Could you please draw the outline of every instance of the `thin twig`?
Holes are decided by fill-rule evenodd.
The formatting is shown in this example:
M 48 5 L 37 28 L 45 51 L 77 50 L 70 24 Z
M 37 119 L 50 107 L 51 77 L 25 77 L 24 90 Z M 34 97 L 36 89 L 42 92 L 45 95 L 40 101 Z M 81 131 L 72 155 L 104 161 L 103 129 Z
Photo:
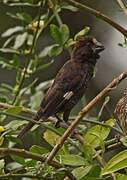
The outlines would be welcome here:
M 41 155 L 27 151 L 23 149 L 11 148 L 0 148 L 0 154 L 1 156 L 16 155 L 21 157 L 28 158 L 35 160 L 40 161 L 43 163 L 45 162 L 46 158 Z M 54 161 L 52 161 L 48 164 L 56 168 L 63 168 L 63 166 L 59 163 L 58 162 L 53 160 Z M 67 170 L 65 170 L 66 173 L 69 178 L 70 176 L 70 179 L 74 179 L 74 176 Z
M 62 146 L 66 140 L 68 138 L 75 128 L 79 123 L 83 116 L 85 116 L 88 112 L 90 110 L 96 105 L 98 101 L 108 94 L 112 89 L 116 88 L 119 83 L 124 79 L 127 77 L 127 72 L 124 72 L 121 74 L 105 87 L 92 101 L 81 110 L 76 118 L 68 128 L 63 135 L 59 141 L 59 143 L 55 145 L 53 149 L 50 153 L 46 160 L 47 163 L 51 161 L 57 153 Z
M 20 178 L 21 178 L 25 177 L 35 179 L 42 179 L 42 176 L 33 175 L 27 174 L 19 174 L 10 173 L 6 174 L 0 175 L 0 179 L 5 179 L 3 180 L 10 178 L 14 178 L 12 177 L 17 178 L 15 177 Z
M 116 0 L 123 11 L 126 16 L 127 16 L 127 8 L 122 0 Z
M 111 18 L 104 14 L 99 11 L 96 10 L 88 6 L 86 6 L 86 5 L 73 0 L 66 0 L 66 1 L 75 6 L 86 11 L 100 19 L 106 22 L 112 26 L 120 32 L 125 36 L 127 37 L 127 30 L 111 19 Z
M 29 55 L 26 61 L 24 71 L 23 69 L 22 75 L 20 81 L 18 85 L 18 90 L 17 90 L 13 101 L 12 104 L 15 104 L 19 96 L 21 88 L 24 82 L 26 74 L 27 74 L 29 63 L 31 60 L 31 56 L 32 58 L 33 51 L 35 47 L 37 35 L 39 30 L 41 17 L 41 9 L 43 5 L 43 0 L 41 0 L 41 1 L 38 14 L 38 21 L 37 26 L 33 39 L 32 46 L 31 46 Z

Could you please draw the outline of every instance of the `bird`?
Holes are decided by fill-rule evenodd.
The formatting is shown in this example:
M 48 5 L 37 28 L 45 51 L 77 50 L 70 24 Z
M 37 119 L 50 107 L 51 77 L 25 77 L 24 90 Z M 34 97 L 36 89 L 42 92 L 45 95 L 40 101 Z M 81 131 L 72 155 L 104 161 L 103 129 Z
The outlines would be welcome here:
M 118 123 L 118 124 L 120 127 L 123 133 L 123 134 L 127 135 L 127 89 L 126 89 L 123 94 L 123 95 L 119 100 L 116 105 L 115 109 L 114 114 Z
M 82 97 L 83 96 L 88 85 L 94 74 L 94 69 L 97 61 L 100 57 L 99 53 L 104 50 L 104 46 L 95 39 L 94 37 L 90 36 L 82 36 L 77 40 L 76 41 L 71 53 L 70 58 L 63 66 L 59 71 L 56 76 L 53 83 L 47 92 L 40 105 L 40 107 L 36 114 L 33 118 L 35 121 L 39 121 L 41 119 L 45 121 L 45 120 L 51 116 L 55 116 L 58 120 L 55 127 L 59 127 L 59 121 L 61 120 L 58 115 L 58 113 L 63 113 L 63 121 L 67 122 L 69 118 L 70 113 L 72 109 L 78 102 Z M 19 133 L 18 138 L 22 139 L 27 132 L 32 128 L 34 124 L 33 122 L 29 122 Z

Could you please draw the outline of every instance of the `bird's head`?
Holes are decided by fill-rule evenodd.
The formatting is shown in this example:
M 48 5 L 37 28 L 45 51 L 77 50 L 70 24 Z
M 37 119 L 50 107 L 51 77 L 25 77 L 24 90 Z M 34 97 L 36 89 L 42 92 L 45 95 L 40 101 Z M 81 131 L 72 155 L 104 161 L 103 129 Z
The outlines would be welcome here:
M 85 36 L 87 37 L 80 37 L 80 38 L 75 44 L 74 48 L 72 52 L 72 58 L 77 60 L 78 61 L 82 62 L 91 61 L 89 62 L 93 61 L 94 64 L 94 61 L 100 57 L 99 54 L 100 52 L 104 50 L 104 46 L 100 43 L 94 38 L 90 36 Z

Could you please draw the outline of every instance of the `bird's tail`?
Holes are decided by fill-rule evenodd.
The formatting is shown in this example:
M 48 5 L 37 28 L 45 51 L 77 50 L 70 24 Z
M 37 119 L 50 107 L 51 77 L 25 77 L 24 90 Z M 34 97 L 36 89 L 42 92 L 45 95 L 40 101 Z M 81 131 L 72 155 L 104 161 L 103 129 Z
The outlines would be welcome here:
M 21 139 L 23 139 L 23 138 L 26 134 L 35 124 L 34 122 L 29 122 L 19 133 L 17 137 Z M 37 113 L 34 117 L 33 119 L 36 121 L 39 121 L 43 115 L 42 110 L 41 108 L 40 108 Z

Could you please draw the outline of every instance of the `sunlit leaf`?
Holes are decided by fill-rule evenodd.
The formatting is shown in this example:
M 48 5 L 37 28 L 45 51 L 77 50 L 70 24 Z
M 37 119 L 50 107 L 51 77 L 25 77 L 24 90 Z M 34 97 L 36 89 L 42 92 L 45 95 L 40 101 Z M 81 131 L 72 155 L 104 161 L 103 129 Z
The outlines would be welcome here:
M 73 12 L 77 12 L 78 10 L 78 8 L 74 6 L 70 5 L 67 3 L 63 3 L 61 6 L 61 8 L 69 10 Z
M 50 26 L 50 33 L 52 37 L 58 44 L 62 44 L 62 37 L 59 29 L 56 25 L 52 24 Z
M 5 124 L 6 129 L 9 129 L 16 130 L 23 125 L 27 123 L 27 121 L 23 120 L 14 120 L 10 122 L 6 125 Z
M 22 157 L 15 155 L 11 155 L 11 158 L 15 161 L 20 164 L 25 165 L 25 159 Z
M 58 56 L 61 52 L 62 52 L 63 48 L 57 44 L 55 44 L 50 50 L 48 54 L 50 57 Z
M 0 133 L 5 131 L 5 130 L 4 126 L 0 126 Z
M 0 136 L 0 146 L 2 146 L 4 141 L 4 137 Z
M 94 126 L 88 130 L 84 137 L 85 142 L 88 142 L 88 144 L 95 148 L 96 147 L 99 145 L 100 145 L 101 141 L 105 140 L 108 136 L 111 130 L 111 128 L 106 127 L 99 125 L 95 125 L 97 126 Z M 106 125 L 111 125 L 109 126 L 113 127 L 115 123 L 115 120 L 114 119 L 110 119 L 105 122 Z
M 85 167 L 79 167 L 73 170 L 72 172 L 73 174 L 76 178 L 78 180 L 82 179 L 82 178 L 88 174 L 92 167 L 92 165 L 88 165 Z
M 41 155 L 44 154 L 48 153 L 50 151 L 44 147 L 35 145 L 33 145 L 30 149 L 30 151 L 34 153 L 41 154 Z
M 22 110 L 23 107 L 19 106 L 14 106 L 16 107 L 12 107 L 6 110 L 6 112 L 13 114 L 19 114 Z
M 90 27 L 85 26 L 84 29 L 83 29 L 80 31 L 74 36 L 74 40 L 77 40 L 80 36 L 84 36 L 88 34 L 90 30 Z
M 63 24 L 62 26 L 61 24 L 60 31 L 62 39 L 62 44 L 64 44 L 69 38 L 69 34 L 70 34 L 68 26 L 65 24 Z
M 53 146 L 59 141 L 60 137 L 60 136 L 53 132 L 49 130 L 46 130 L 43 137 L 44 137 L 44 138 L 49 144 Z
M 15 42 L 13 48 L 16 49 L 20 48 L 25 42 L 27 38 L 27 32 L 24 33 L 19 35 L 18 34 L 15 40 Z
M 21 26 L 17 26 L 12 28 L 11 28 L 4 32 L 1 36 L 4 37 L 8 37 L 17 32 L 22 32 L 23 31 L 23 27 Z
M 114 156 L 114 157 L 110 159 L 102 171 L 102 173 L 100 174 L 104 175 L 115 172 L 126 167 L 127 167 L 127 150 L 125 150 L 121 152 Z
M 127 175 L 118 173 L 115 174 L 115 179 L 118 180 L 126 180 L 127 179 Z
M 66 154 L 68 155 L 60 155 L 60 159 L 61 163 L 65 165 L 76 166 L 82 166 L 87 164 L 86 160 L 82 157 L 78 155 L 70 155 Z

